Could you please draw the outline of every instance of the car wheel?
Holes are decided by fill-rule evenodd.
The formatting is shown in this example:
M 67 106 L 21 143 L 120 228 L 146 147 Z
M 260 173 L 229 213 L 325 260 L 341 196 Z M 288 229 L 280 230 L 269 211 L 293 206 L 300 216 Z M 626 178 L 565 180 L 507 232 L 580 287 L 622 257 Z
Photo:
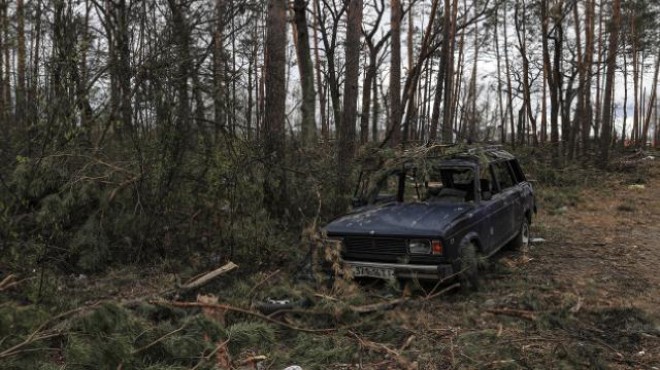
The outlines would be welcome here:
M 479 286 L 478 281 L 478 257 L 479 257 L 477 249 L 474 243 L 470 242 L 459 249 L 459 256 L 454 265 L 454 273 L 458 275 L 459 282 L 460 282 L 462 291 L 472 291 L 477 290 Z
M 529 223 L 527 217 L 524 217 L 518 233 L 515 238 L 511 241 L 510 245 L 510 249 L 514 250 L 518 250 L 525 249 L 529 246 L 530 236 L 530 232 Z

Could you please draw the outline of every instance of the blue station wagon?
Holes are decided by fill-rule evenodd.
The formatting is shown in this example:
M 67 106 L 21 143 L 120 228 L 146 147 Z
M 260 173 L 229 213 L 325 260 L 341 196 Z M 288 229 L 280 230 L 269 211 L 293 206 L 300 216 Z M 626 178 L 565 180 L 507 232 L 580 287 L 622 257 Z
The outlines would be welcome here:
M 495 147 L 478 147 L 439 154 L 429 150 L 413 155 L 403 155 L 388 164 L 381 160 L 376 170 L 362 171 L 355 195 L 352 212 L 329 223 L 325 228 L 327 238 L 340 243 L 343 263 L 355 277 L 372 277 L 384 279 L 408 278 L 430 280 L 440 280 L 456 275 L 465 286 L 476 285 L 479 258 L 488 257 L 507 245 L 515 248 L 526 247 L 529 242 L 529 228 L 536 209 L 532 185 L 526 178 L 517 159 L 510 153 Z

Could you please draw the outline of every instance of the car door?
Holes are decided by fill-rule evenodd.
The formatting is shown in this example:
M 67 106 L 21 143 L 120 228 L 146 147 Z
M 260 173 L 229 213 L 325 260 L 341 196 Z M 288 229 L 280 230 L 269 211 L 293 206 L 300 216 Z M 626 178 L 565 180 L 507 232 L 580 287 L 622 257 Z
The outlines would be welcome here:
M 484 248 L 489 253 L 501 245 L 501 229 L 505 220 L 504 213 L 504 198 L 501 192 L 495 176 L 494 167 L 490 165 L 486 173 L 482 174 L 483 180 L 480 180 L 481 201 L 479 206 L 480 212 L 479 234 Z M 485 192 L 490 193 L 489 197 L 484 196 Z M 483 188 L 488 185 L 488 189 Z
M 509 169 L 514 181 L 514 186 L 515 192 L 512 192 L 513 200 L 513 218 L 514 222 L 513 227 L 513 235 L 516 235 L 519 231 L 520 226 L 525 216 L 525 210 L 532 208 L 525 202 L 529 202 L 532 196 L 532 191 L 531 186 L 527 181 L 519 165 L 515 159 L 507 161 Z
M 516 186 L 515 180 L 507 161 L 499 161 L 491 164 L 495 177 L 498 193 L 492 197 L 500 203 L 496 213 L 494 223 L 496 227 L 494 238 L 496 244 L 495 248 L 498 248 L 507 242 L 516 235 L 520 220 L 518 220 L 516 209 L 522 207 L 519 194 L 520 190 Z

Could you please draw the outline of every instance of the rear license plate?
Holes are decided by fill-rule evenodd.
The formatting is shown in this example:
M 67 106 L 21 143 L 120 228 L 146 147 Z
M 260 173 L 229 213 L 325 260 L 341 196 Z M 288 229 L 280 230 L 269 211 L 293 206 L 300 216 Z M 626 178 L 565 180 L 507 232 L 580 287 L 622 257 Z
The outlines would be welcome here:
M 394 274 L 394 269 L 377 267 L 365 266 L 351 266 L 352 272 L 354 277 L 368 277 L 384 279 L 394 279 L 395 275 Z

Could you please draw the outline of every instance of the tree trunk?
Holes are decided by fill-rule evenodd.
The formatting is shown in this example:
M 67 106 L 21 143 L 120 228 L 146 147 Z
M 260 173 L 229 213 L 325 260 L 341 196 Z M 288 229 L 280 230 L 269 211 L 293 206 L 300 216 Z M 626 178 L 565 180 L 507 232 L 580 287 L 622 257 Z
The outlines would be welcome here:
M 10 56 L 11 52 L 11 48 L 9 44 L 10 37 L 9 30 L 9 14 L 8 4 L 6 0 L 4 0 L 2 16 L 3 27 L 4 37 L 5 35 L 4 46 L 5 72 L 4 83 L 3 89 L 4 89 L 5 98 L 4 98 L 7 117 L 11 116 L 12 108 L 11 101 L 12 103 L 11 84 L 11 60 Z M 0 58 L 2 58 L 1 54 Z
M 527 55 L 526 40 L 526 26 L 527 20 L 524 0 L 522 1 L 522 18 L 520 24 L 517 20 L 519 11 L 518 3 L 516 3 L 515 14 L 517 35 L 522 62 L 523 72 L 523 85 L 524 105 L 527 117 L 531 125 L 533 136 L 533 142 L 534 146 L 538 145 L 538 140 L 536 134 L 536 121 L 532 111 L 531 100 L 531 88 L 529 78 L 529 60 Z M 521 133 L 521 142 L 524 142 L 524 133 Z
M 351 161 L 353 160 L 355 149 L 355 139 L 356 131 L 355 127 L 357 115 L 357 102 L 359 91 L 359 85 L 358 81 L 359 75 L 360 41 L 362 18 L 362 0 L 349 0 L 347 15 L 346 45 L 345 49 L 346 73 L 344 88 L 343 114 L 339 130 L 338 151 L 338 194 L 340 197 L 349 193 L 351 188 L 350 180 L 351 176 Z M 337 212 L 343 211 L 346 205 L 346 203 L 339 201 Z
M 318 2 L 320 0 L 314 0 L 314 4 L 312 6 L 313 13 L 314 51 L 316 65 L 315 67 L 317 82 L 317 86 L 319 94 L 321 129 L 321 135 L 325 141 L 329 139 L 328 123 L 326 116 L 326 95 L 323 86 L 321 74 L 321 62 L 319 54 L 318 35 L 318 20 L 317 11 L 319 7 Z
M 410 6 L 408 10 L 407 41 L 408 79 L 414 78 L 415 82 L 414 86 L 410 87 L 414 90 L 411 92 L 404 92 L 404 93 L 409 93 L 408 110 L 404 124 L 404 142 L 415 138 L 414 131 L 415 124 L 417 120 L 418 108 L 416 101 L 416 92 L 418 91 L 417 86 L 418 76 L 411 76 L 412 73 L 418 73 L 422 71 L 415 71 L 413 61 L 414 57 L 413 38 L 413 32 L 414 26 L 413 13 L 414 1 L 410 1 Z M 413 135 L 408 134 L 412 131 Z M 405 106 L 401 108 L 405 110 Z
M 656 98 L 658 82 L 658 77 L 660 70 L 660 55 L 656 56 L 656 61 L 653 82 L 651 86 L 651 96 L 648 104 L 646 117 L 642 134 L 642 146 L 647 146 L 649 128 L 651 123 L 652 113 L 655 106 L 655 102 Z
M 443 35 L 438 76 L 437 80 L 431 120 L 431 139 L 433 142 L 436 138 L 440 115 L 440 105 L 442 100 L 444 100 L 443 107 L 443 116 L 441 142 L 450 143 L 452 139 L 450 112 L 452 108 L 452 87 L 449 80 L 453 78 L 453 44 L 452 27 L 451 23 L 452 19 L 452 2 L 449 0 L 444 0 L 443 21 L 442 27 Z M 453 4 L 457 4 L 457 0 L 453 0 Z
M 5 1 L 0 2 L 0 121 L 2 124 L 4 139 L 8 142 L 11 136 L 9 126 L 9 122 L 7 119 L 8 114 L 7 114 L 10 107 L 10 102 L 6 98 L 5 88 L 4 61 L 2 56 L 4 50 L 7 46 L 7 38 L 4 31 L 5 29 L 4 25 L 6 20 L 4 13 L 7 6 Z
M 294 0 L 294 4 L 295 22 L 297 34 L 297 52 L 301 86 L 303 98 L 301 109 L 302 114 L 301 133 L 303 145 L 310 147 L 315 144 L 317 140 L 315 116 L 316 112 L 314 84 L 314 71 L 311 56 L 306 15 L 306 10 L 307 4 L 305 0 Z
M 494 37 L 496 57 L 497 71 L 497 89 L 498 107 L 500 127 L 500 141 L 503 145 L 505 143 L 506 135 L 506 124 L 504 110 L 504 106 L 502 97 L 503 93 L 501 71 L 500 51 L 499 34 L 499 6 L 496 10 L 494 22 Z
M 623 58 L 623 74 L 624 88 L 623 117 L 623 124 L 621 134 L 620 148 L 625 148 L 626 144 L 627 120 L 628 116 L 627 112 L 628 98 L 628 79 L 627 72 L 628 74 L 627 57 L 627 53 L 624 52 L 622 56 Z M 625 50 L 625 45 L 623 45 L 623 50 Z
M 216 142 L 221 131 L 225 129 L 226 122 L 225 107 L 225 66 L 223 42 L 225 22 L 224 17 L 226 11 L 225 0 L 216 0 L 215 9 L 213 44 L 213 93 L 215 137 Z
M 477 132 L 478 119 L 477 114 L 477 83 L 476 79 L 477 71 L 477 65 L 479 53 L 479 34 L 478 23 L 476 23 L 474 31 L 474 51 L 472 71 L 470 80 L 470 84 L 468 92 L 468 102 L 469 106 L 466 111 L 469 112 L 468 118 L 466 124 L 468 125 L 467 132 L 467 136 L 468 142 L 473 142 L 478 141 Z
M 376 75 L 374 75 L 374 80 L 372 84 L 372 88 L 373 104 L 371 117 L 372 121 L 372 140 L 375 142 L 379 140 L 379 120 L 380 106 L 378 96 L 378 83 L 376 79 Z
M 265 55 L 265 106 L 264 129 L 266 167 L 269 172 L 264 178 L 264 204 L 271 215 L 280 216 L 284 215 L 286 192 L 286 179 L 283 167 L 285 152 L 285 111 L 286 93 L 285 76 L 287 39 L 286 34 L 286 0 L 269 0 L 268 4 L 266 48 Z
M 596 77 L 596 92 L 595 115 L 593 127 L 594 131 L 594 135 L 597 140 L 599 137 L 602 113 L 602 99 L 601 88 L 602 86 L 600 82 L 601 78 L 601 67 L 603 60 L 603 23 L 603 9 L 604 7 L 601 0 L 599 11 L 599 24 L 598 47 L 598 55 Z
M 620 15 L 621 0 L 613 0 L 613 11 L 610 29 L 610 33 L 607 62 L 606 80 L 604 94 L 603 120 L 602 137 L 601 135 L 600 150 L 601 154 L 600 163 L 602 167 L 606 167 L 609 160 L 609 151 L 611 142 L 612 128 L 612 99 L 614 87 L 614 75 L 616 67 L 616 61 L 619 31 L 621 22 L 621 13 Z
M 553 146 L 553 159 L 556 165 L 559 158 L 559 136 L 558 123 L 560 104 L 560 99 L 558 91 L 560 83 L 559 79 L 560 73 L 558 62 L 559 63 L 561 52 L 561 45 L 555 40 L 554 62 L 555 66 L 551 65 L 548 41 L 549 37 L 548 23 L 550 22 L 550 16 L 548 15 L 547 0 L 543 0 L 541 6 L 542 38 L 542 42 L 544 69 L 546 70 L 546 76 L 550 92 L 551 114 L 551 143 Z
M 639 69 L 636 26 L 636 22 L 634 21 L 635 15 L 634 10 L 631 10 L 631 15 L 632 23 L 631 21 L 632 53 L 633 75 L 633 96 L 634 102 L 633 123 L 631 135 L 631 140 L 633 144 L 637 143 L 639 139 L 637 135 L 639 131 Z
M 362 99 L 362 114 L 360 118 L 360 143 L 363 144 L 367 143 L 369 139 L 369 125 L 371 101 L 371 96 L 372 86 L 375 82 L 376 72 L 376 57 L 372 50 L 374 46 L 369 46 L 369 64 L 366 71 L 363 84 Z
M 514 121 L 513 106 L 512 88 L 511 77 L 511 72 L 508 49 L 507 25 L 507 21 L 508 16 L 507 11 L 506 4 L 505 2 L 504 9 L 504 14 L 505 14 L 503 23 L 504 37 L 504 48 L 505 64 L 507 80 L 507 87 L 508 109 L 508 116 L 510 125 L 510 129 L 511 141 L 512 147 L 515 147 L 516 140 L 516 133 Z
M 393 147 L 399 145 L 401 141 L 401 126 L 400 128 L 401 106 L 400 102 L 401 96 L 401 50 L 400 27 L 402 17 L 400 0 L 391 0 L 391 56 L 390 79 L 389 93 L 390 97 L 390 120 L 389 129 L 391 133 L 390 143 Z
M 26 74 L 26 57 L 25 34 L 25 13 L 24 0 L 16 0 L 16 7 L 17 29 L 17 69 L 16 92 L 16 122 L 22 130 L 25 116 Z
M 332 105 L 334 123 L 337 130 L 341 125 L 341 114 L 340 95 L 339 78 L 336 71 L 335 58 L 336 44 L 338 28 L 338 24 L 344 11 L 347 7 L 347 3 L 344 3 L 339 11 L 332 9 L 332 15 L 333 19 L 331 33 L 329 36 L 324 24 L 321 24 L 318 28 L 321 34 L 321 38 L 323 42 L 324 49 L 326 56 L 328 85 L 330 92 L 330 98 Z M 317 17 L 320 17 L 324 13 L 320 7 L 320 2 L 316 0 L 317 12 Z
M 454 79 L 454 62 L 455 44 L 454 40 L 456 31 L 458 0 L 453 0 L 451 12 L 451 16 L 447 25 L 449 28 L 447 35 L 449 44 L 447 54 L 445 55 L 446 59 L 445 83 L 444 96 L 445 108 L 443 111 L 443 123 L 442 130 L 443 136 L 442 140 L 446 143 L 451 143 L 455 142 L 452 136 L 452 130 L 453 120 L 456 115 L 453 106 L 453 102 L 458 99 L 457 94 L 454 94 L 454 81 L 459 81 Z M 463 43 L 461 43 L 461 48 L 463 48 Z M 462 31 L 465 32 L 465 27 Z
M 592 123 L 592 113 L 593 113 L 591 101 L 592 79 L 593 60 L 595 49 L 594 39 L 595 17 L 595 0 L 588 0 L 586 5 L 585 14 L 585 38 L 586 42 L 585 49 L 585 65 L 584 69 L 585 75 L 584 98 L 581 123 L 582 123 L 581 131 L 582 135 L 582 153 L 586 154 L 589 148 L 590 138 L 590 134 Z

